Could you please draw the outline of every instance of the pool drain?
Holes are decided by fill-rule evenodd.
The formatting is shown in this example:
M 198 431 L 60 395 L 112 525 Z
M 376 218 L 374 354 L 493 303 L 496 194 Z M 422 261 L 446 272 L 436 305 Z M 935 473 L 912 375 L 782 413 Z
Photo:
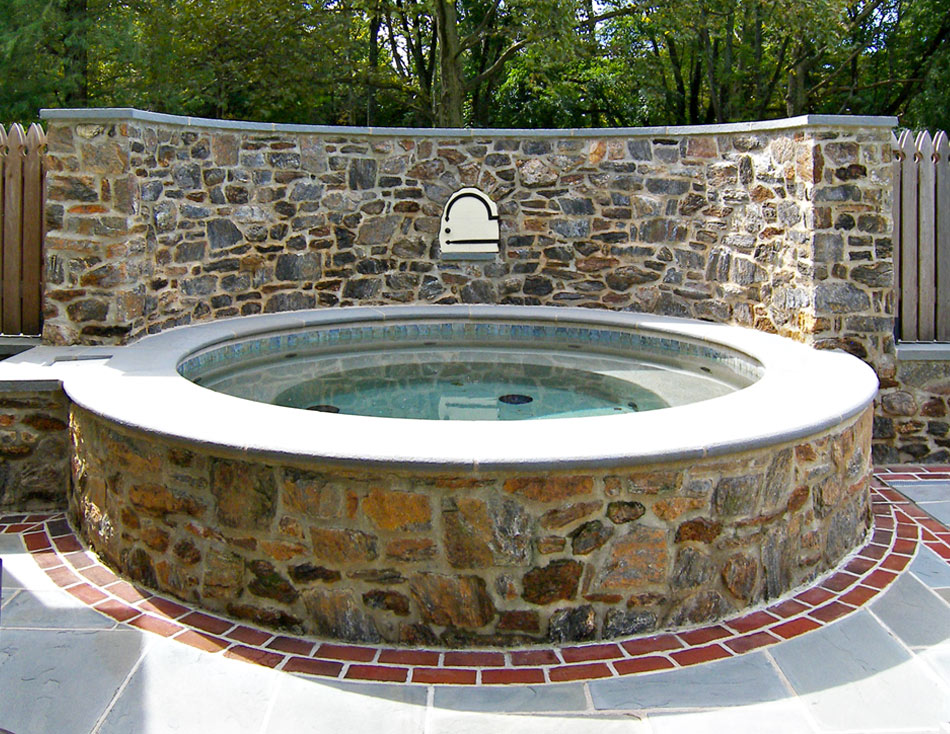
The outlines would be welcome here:
M 511 405 L 522 405 L 527 404 L 533 401 L 533 398 L 527 395 L 519 394 L 507 394 L 498 398 L 500 402 Z
M 317 404 L 315 405 L 307 406 L 307 410 L 329 413 L 338 413 L 341 411 L 337 406 L 325 404 Z

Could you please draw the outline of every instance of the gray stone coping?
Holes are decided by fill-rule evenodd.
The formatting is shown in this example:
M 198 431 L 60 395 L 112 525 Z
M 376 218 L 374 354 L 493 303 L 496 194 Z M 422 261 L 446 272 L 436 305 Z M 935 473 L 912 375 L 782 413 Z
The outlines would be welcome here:
M 897 355 L 899 360 L 906 361 L 950 361 L 950 343 L 944 342 L 899 342 L 897 345 Z
M 899 118 L 888 116 L 810 115 L 773 120 L 703 125 L 610 128 L 531 129 L 465 128 L 416 128 L 304 125 L 201 118 L 157 113 L 130 108 L 79 108 L 75 109 L 42 109 L 39 116 L 46 120 L 66 120 L 78 122 L 114 121 L 125 120 L 218 130 L 329 135 L 440 138 L 484 138 L 524 137 L 585 138 L 680 136 L 691 135 L 714 135 L 800 129 L 817 126 L 845 128 L 896 128 Z
M 878 385 L 874 372 L 861 361 L 842 352 L 817 351 L 787 339 L 748 329 L 654 315 L 594 311 L 578 308 L 505 306 L 420 306 L 336 308 L 242 317 L 177 328 L 147 337 L 127 347 L 37 348 L 0 364 L 0 379 L 59 379 L 74 403 L 113 422 L 231 455 L 256 455 L 280 461 L 298 461 L 420 470 L 525 470 L 602 468 L 688 460 L 733 453 L 789 442 L 827 430 L 860 413 L 873 401 Z M 358 322 L 442 318 L 494 319 L 623 327 L 709 341 L 748 355 L 763 364 L 764 376 L 751 386 L 711 400 L 651 412 L 529 421 L 430 421 L 329 414 L 263 404 L 217 393 L 186 380 L 176 370 L 183 359 L 199 350 L 235 339 L 306 327 Z

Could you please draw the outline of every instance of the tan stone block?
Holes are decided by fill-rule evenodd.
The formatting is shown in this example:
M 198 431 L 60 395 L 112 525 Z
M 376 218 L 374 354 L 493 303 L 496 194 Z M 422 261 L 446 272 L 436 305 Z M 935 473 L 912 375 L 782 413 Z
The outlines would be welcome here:
M 216 501 L 215 511 L 217 519 L 227 527 L 246 529 L 266 529 L 275 517 L 277 499 L 277 488 L 272 467 L 231 460 L 214 460 L 211 470 L 211 492 Z
M 159 588 L 172 591 L 182 598 L 190 599 L 196 596 L 199 582 L 197 577 L 185 569 L 162 560 L 155 564 L 155 574 Z
M 259 544 L 259 550 L 274 560 L 281 561 L 285 561 L 308 552 L 307 548 L 301 544 L 278 541 L 261 541 Z
M 102 453 L 107 455 L 122 469 L 124 474 L 136 476 L 142 478 L 159 476 L 161 469 L 161 457 L 155 454 L 144 450 L 139 444 L 116 433 L 107 430 L 102 437 Z
M 778 137 L 770 143 L 770 152 L 773 160 L 777 163 L 782 164 L 791 162 L 795 158 L 798 146 L 795 144 L 794 140 L 788 137 Z
M 690 137 L 686 139 L 686 143 L 685 158 L 715 158 L 718 154 L 718 148 L 715 136 L 701 136 L 699 137 Z
M 84 500 L 89 503 L 98 507 L 104 508 L 106 503 L 107 487 L 105 481 L 97 474 L 82 474 L 83 481 L 80 484 L 84 496 Z
M 134 484 L 129 487 L 128 494 L 129 500 L 139 511 L 158 516 L 181 513 L 193 516 L 199 516 L 203 514 L 205 508 L 202 504 L 191 498 L 174 494 L 161 485 L 153 484 Z
M 734 163 L 726 162 L 718 162 L 708 165 L 706 171 L 707 184 L 713 187 L 721 187 L 730 185 L 734 185 L 738 183 L 738 168 Z
M 818 506 L 823 512 L 827 512 L 831 508 L 835 507 L 846 493 L 847 486 L 842 483 L 837 476 L 831 476 L 817 486 L 815 496 Z
M 629 533 L 614 540 L 609 546 L 607 559 L 600 570 L 596 582 L 596 587 L 601 590 L 625 590 L 665 581 L 670 560 L 667 544 L 667 533 L 662 529 L 639 526 L 634 526 Z
M 354 490 L 347 490 L 346 493 L 344 503 L 344 509 L 345 517 L 352 520 L 357 514 L 359 507 L 359 496 Z
M 165 531 L 159 528 L 153 527 L 142 528 L 140 536 L 145 543 L 152 549 L 159 552 L 164 552 L 169 547 L 169 534 Z M 127 519 L 123 518 L 124 522 Z
M 333 485 L 328 477 L 321 473 L 289 468 L 284 468 L 281 473 L 282 498 L 284 509 L 306 517 L 323 518 L 334 518 L 340 516 L 343 498 L 341 489 Z
M 137 514 L 127 507 L 122 507 L 120 511 L 120 518 L 126 531 L 133 531 L 139 529 L 141 525 L 139 517 Z
M 752 190 L 750 194 L 752 201 L 756 203 L 761 203 L 775 198 L 774 192 L 770 189 L 761 185 L 756 185 Z
M 211 539 L 220 542 L 225 542 L 225 539 L 223 535 L 215 530 L 206 526 L 193 521 L 189 521 L 185 525 L 186 530 L 197 537 L 205 539 Z
M 824 170 L 824 160 L 819 146 L 808 146 L 799 150 L 796 156 L 796 166 L 795 171 L 799 178 L 806 183 L 821 183 Z
M 592 493 L 594 484 L 592 476 L 556 475 L 549 476 L 519 477 L 510 478 L 505 481 L 503 487 L 505 492 L 518 494 L 528 499 L 541 502 L 552 502 L 565 500 L 573 496 Z
M 314 558 L 333 563 L 339 563 L 362 562 L 375 560 L 378 556 L 376 536 L 357 530 L 310 527 Z
M 113 175 L 127 173 L 129 166 L 129 154 L 123 145 L 108 138 L 103 139 L 100 137 L 86 142 L 80 141 L 79 148 L 83 172 L 104 175 Z
M 238 136 L 230 134 L 214 134 L 212 138 L 211 146 L 215 164 L 221 166 L 233 166 L 238 164 L 240 139 Z
M 423 494 L 388 490 L 375 488 L 365 497 L 362 504 L 364 513 L 379 528 L 385 530 L 422 530 L 430 527 L 432 514 L 429 498 Z
M 280 533 L 287 536 L 302 539 L 304 538 L 304 531 L 300 522 L 294 518 L 287 516 L 283 516 L 278 523 L 278 529 Z
M 539 523 L 542 528 L 549 529 L 559 529 L 577 520 L 585 517 L 599 510 L 604 504 L 600 501 L 577 503 L 548 511 L 541 516 Z
M 620 262 L 617 258 L 601 257 L 591 256 L 593 257 L 581 258 L 576 261 L 575 266 L 578 272 L 597 272 L 612 269 L 618 267 Z
M 133 320 L 137 318 L 141 318 L 145 304 L 145 298 L 143 294 L 132 291 L 133 292 L 115 292 L 113 300 L 115 307 L 115 318 L 121 322 L 125 322 Z
M 805 505 L 810 495 L 808 487 L 804 486 L 798 486 L 792 493 L 787 503 L 786 510 L 791 513 L 795 512 Z
M 682 523 L 678 528 L 675 537 L 675 543 L 694 541 L 706 543 L 710 543 L 717 538 L 722 531 L 722 527 L 720 523 L 704 518 L 700 518 Z
M 814 462 L 819 458 L 815 448 L 810 444 L 801 444 L 795 447 L 795 455 L 797 460 L 801 462 Z
M 172 550 L 175 556 L 186 565 L 193 565 L 201 560 L 201 554 L 199 550 L 191 540 L 183 539 L 175 543 Z
M 484 568 L 492 564 L 493 556 L 491 546 L 494 530 L 486 503 L 476 498 L 459 498 L 443 509 L 442 516 L 445 552 L 450 565 L 455 568 Z
M 598 140 L 594 141 L 591 141 L 588 153 L 588 162 L 592 165 L 597 165 L 603 160 L 607 152 L 607 146 L 604 140 Z
M 675 470 L 660 470 L 639 472 L 621 475 L 613 475 L 605 478 L 605 485 L 612 487 L 618 487 L 624 492 L 631 494 L 646 494 L 651 495 L 669 491 L 674 491 L 680 488 L 683 482 L 683 472 Z
M 755 589 L 758 576 L 758 563 L 753 559 L 741 554 L 734 554 L 727 561 L 722 570 L 721 575 L 724 584 L 731 594 L 741 600 L 747 602 L 751 600 Z
M 418 562 L 432 559 L 437 555 L 438 547 L 433 540 L 425 538 L 421 539 L 398 539 L 390 542 L 387 546 L 385 553 L 387 557 L 407 562 Z
M 487 591 L 484 580 L 477 576 L 453 576 L 431 573 L 420 573 L 410 578 L 410 592 L 420 610 L 423 620 L 428 623 L 443 626 L 449 625 L 469 629 L 480 628 L 490 623 L 496 615 L 495 607 Z
M 703 509 L 706 505 L 706 501 L 698 498 L 677 497 L 658 501 L 653 504 L 653 513 L 660 519 L 669 522 L 674 521 L 686 513 L 694 510 Z
M 614 501 L 608 503 L 606 515 L 609 520 L 615 524 L 623 524 L 636 521 L 642 517 L 646 512 L 646 508 L 641 502 L 635 501 Z
M 566 546 L 566 538 L 558 536 L 549 536 L 538 539 L 536 544 L 538 552 L 545 555 L 562 551 Z

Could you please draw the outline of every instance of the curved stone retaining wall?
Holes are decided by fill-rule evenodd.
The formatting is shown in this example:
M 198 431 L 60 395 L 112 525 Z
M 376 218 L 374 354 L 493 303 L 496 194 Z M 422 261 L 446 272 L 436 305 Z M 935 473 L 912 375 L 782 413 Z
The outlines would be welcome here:
M 827 432 L 793 444 L 685 463 L 566 473 L 497 473 L 348 470 L 299 462 L 273 463 L 169 443 L 157 436 L 122 428 L 74 405 L 70 421 L 75 453 L 70 515 L 81 534 L 105 561 L 137 582 L 256 624 L 342 640 L 432 646 L 501 645 L 598 639 L 704 623 L 775 598 L 832 567 L 861 540 L 869 525 L 869 463 L 872 409 Z

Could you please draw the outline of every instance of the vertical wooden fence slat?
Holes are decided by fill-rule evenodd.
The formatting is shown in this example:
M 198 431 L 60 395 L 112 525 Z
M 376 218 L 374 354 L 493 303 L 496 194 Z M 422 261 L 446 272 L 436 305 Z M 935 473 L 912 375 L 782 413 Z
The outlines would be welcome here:
M 937 291 L 937 326 L 936 339 L 940 341 L 950 341 L 950 144 L 946 131 L 939 131 L 934 138 L 935 198 L 936 207 L 935 220 L 937 259 L 936 285 Z
M 935 213 L 935 187 L 932 139 L 928 131 L 924 130 L 919 133 L 916 139 L 918 174 L 918 331 L 917 339 L 921 341 L 933 341 L 935 337 L 936 284 Z
M 5 205 L 5 177 L 4 173 L 7 155 L 7 135 L 2 125 L 0 125 L 0 334 L 3 333 L 2 315 L 3 311 L 3 305 L 6 295 L 3 286 L 3 259 L 2 254 L 5 247 L 5 240 L 6 220 L 8 216 Z
M 900 237 L 902 241 L 901 254 L 901 291 L 902 295 L 900 312 L 902 339 L 913 341 L 917 339 L 917 317 L 918 305 L 916 248 L 917 232 L 916 200 L 917 196 L 917 164 L 915 158 L 914 140 L 910 131 L 905 130 L 901 135 L 899 141 L 902 154 L 901 180 L 902 216 Z
M 2 332 L 6 334 L 18 334 L 22 332 L 21 316 L 20 285 L 22 276 L 20 246 L 22 235 L 22 221 L 21 217 L 23 150 L 26 141 L 20 125 L 14 123 L 7 135 L 7 154 L 4 173 L 5 185 L 5 199 L 4 206 L 7 213 L 4 224 L 3 272 L 2 287 L 5 293 L 2 309 Z
M 44 217 L 44 159 L 46 136 L 41 126 L 34 124 L 25 132 L 20 124 L 15 124 L 7 131 L 0 125 L 0 335 L 40 334 L 41 328 L 42 306 L 42 248 Z
M 26 153 L 23 169 L 23 200 L 22 215 L 23 219 L 22 238 L 22 285 L 21 289 L 22 315 L 21 331 L 25 334 L 36 334 L 40 333 L 41 299 L 42 244 L 44 212 L 43 201 L 43 159 L 45 136 L 39 125 L 32 124 L 26 136 Z

